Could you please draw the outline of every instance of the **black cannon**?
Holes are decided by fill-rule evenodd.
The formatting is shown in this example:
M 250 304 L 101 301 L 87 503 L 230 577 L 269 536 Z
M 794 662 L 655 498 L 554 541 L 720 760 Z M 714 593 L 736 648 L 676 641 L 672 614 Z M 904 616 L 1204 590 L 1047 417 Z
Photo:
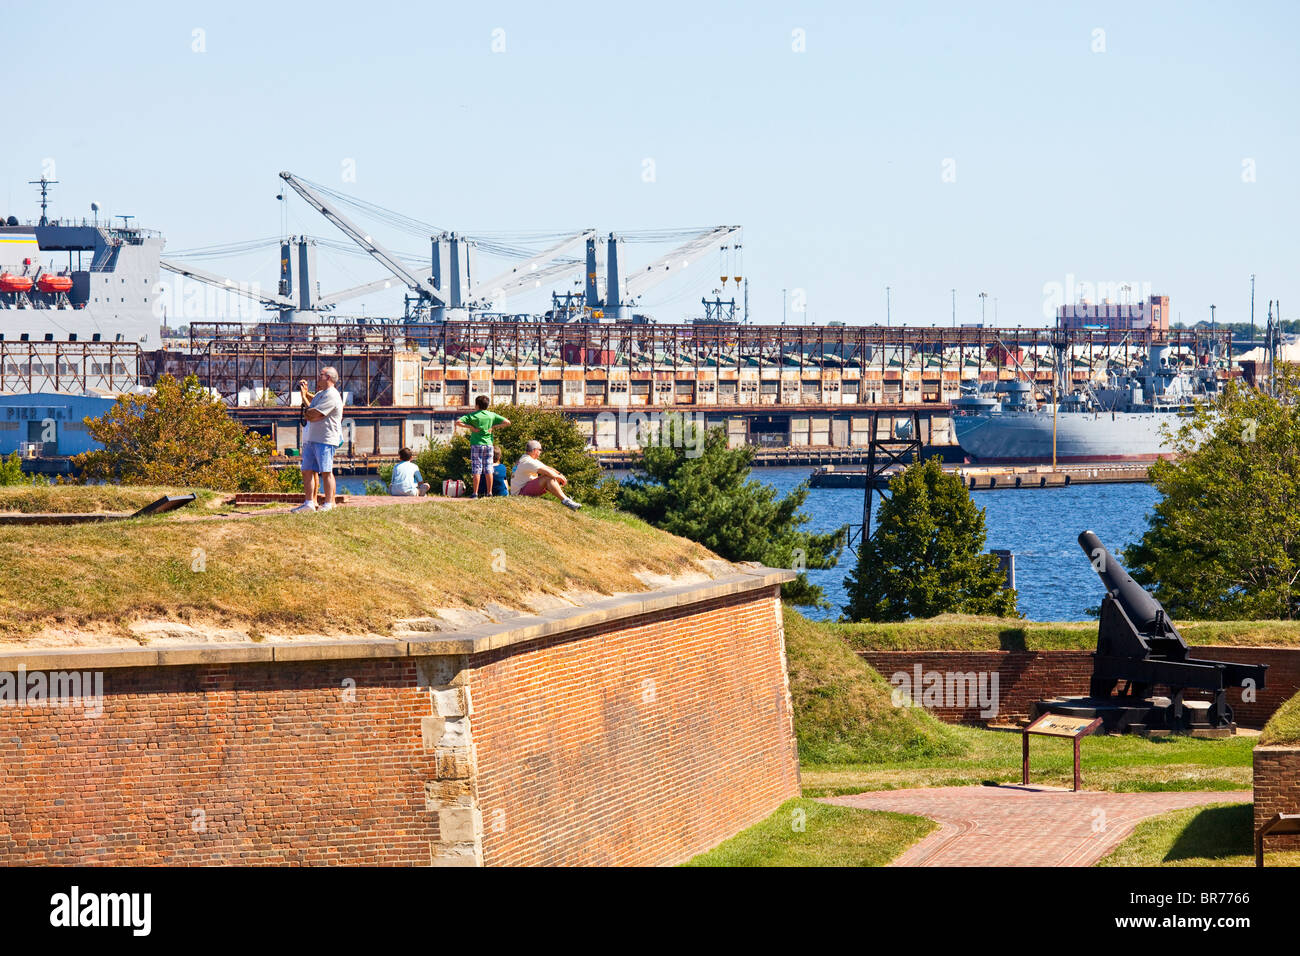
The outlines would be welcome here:
M 1235 728 L 1229 694 L 1264 689 L 1267 665 L 1242 664 L 1189 658 L 1189 648 L 1160 603 L 1133 580 L 1092 531 L 1085 531 L 1077 538 L 1107 590 L 1102 602 L 1088 698 L 1066 698 L 1038 703 L 1035 715 L 1046 712 L 1103 718 L 1106 731 L 1197 733 L 1213 736 L 1231 733 Z

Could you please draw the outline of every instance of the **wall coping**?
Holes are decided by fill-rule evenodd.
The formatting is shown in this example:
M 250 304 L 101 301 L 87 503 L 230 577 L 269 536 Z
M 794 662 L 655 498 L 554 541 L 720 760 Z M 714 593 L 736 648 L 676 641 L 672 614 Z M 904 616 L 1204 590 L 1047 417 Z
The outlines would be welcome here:
M 408 629 L 396 631 L 394 637 L 290 642 L 234 642 L 132 647 L 86 648 L 38 648 L 0 651 L 0 671 L 96 670 L 113 668 L 361 659 L 470 655 L 652 613 L 763 589 L 794 580 L 797 576 L 793 571 L 756 566 L 710 581 L 676 585 L 635 594 L 614 596 L 580 606 L 561 608 L 450 631 L 433 630 L 434 618 L 428 630 L 418 630 L 419 621 L 406 621 Z

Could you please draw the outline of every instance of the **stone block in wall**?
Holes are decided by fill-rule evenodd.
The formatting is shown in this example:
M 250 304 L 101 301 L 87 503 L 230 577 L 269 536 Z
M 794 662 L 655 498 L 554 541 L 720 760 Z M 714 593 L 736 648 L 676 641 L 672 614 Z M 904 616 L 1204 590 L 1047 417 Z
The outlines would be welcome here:
M 444 843 L 472 843 L 478 840 L 481 830 L 481 819 L 478 809 L 471 806 L 449 806 L 438 809 L 437 814 L 440 841 Z
M 449 749 L 445 748 L 437 748 L 434 755 L 435 763 L 435 775 L 438 780 L 459 779 L 468 779 L 472 776 L 473 768 L 473 762 L 468 748 Z
M 436 687 L 429 689 L 434 713 L 443 717 L 464 717 L 467 713 L 466 700 L 468 688 L 460 688 L 450 687 L 442 689 Z
M 421 725 L 422 745 L 425 752 L 431 752 L 438 748 L 443 737 L 445 722 L 445 718 L 438 716 L 429 716 L 421 718 Z
M 450 780 L 437 780 L 425 783 L 426 809 L 433 811 L 452 806 L 471 806 L 473 802 L 473 790 L 472 781 L 468 779 L 452 779 Z
M 467 658 L 461 655 L 435 655 L 416 658 L 417 676 L 417 687 L 421 689 L 456 687 L 464 685 L 468 680 Z

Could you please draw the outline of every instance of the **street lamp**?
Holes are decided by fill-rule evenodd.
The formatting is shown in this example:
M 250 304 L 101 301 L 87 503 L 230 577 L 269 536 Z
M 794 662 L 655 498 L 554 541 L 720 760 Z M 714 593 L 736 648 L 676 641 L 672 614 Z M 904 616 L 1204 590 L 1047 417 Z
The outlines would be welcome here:
M 889 327 L 891 319 L 890 286 L 886 285 L 887 303 L 887 307 L 886 326 Z
M 981 328 L 984 327 L 985 321 L 985 306 L 988 295 L 986 292 L 980 292 L 978 295 L 981 300 Z
M 953 328 L 957 328 L 956 309 L 956 301 L 955 288 L 951 290 L 952 298 L 952 324 Z

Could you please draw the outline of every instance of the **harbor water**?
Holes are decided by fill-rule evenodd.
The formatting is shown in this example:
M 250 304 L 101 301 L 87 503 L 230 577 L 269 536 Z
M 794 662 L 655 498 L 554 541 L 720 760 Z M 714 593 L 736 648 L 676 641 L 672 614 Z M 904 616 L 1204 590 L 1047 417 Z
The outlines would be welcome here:
M 1026 618 L 1037 621 L 1077 621 L 1090 619 L 1087 609 L 1099 606 L 1103 593 L 1101 583 L 1076 541 L 1078 533 L 1091 528 L 1115 555 L 1142 536 L 1149 515 L 1159 496 L 1150 484 L 1079 485 L 1053 489 L 978 491 L 971 494 L 978 506 L 986 510 L 987 549 L 1008 548 L 1015 555 L 1019 609 Z M 822 489 L 810 491 L 803 510 L 809 519 L 808 530 L 830 531 L 846 522 L 860 521 L 863 493 L 861 489 Z M 836 619 L 846 600 L 844 582 L 856 559 L 846 550 L 835 569 L 809 571 L 810 579 L 822 588 L 834 609 L 820 611 L 804 609 L 810 617 Z M 808 467 L 754 467 L 753 477 L 784 494 L 809 477 Z M 352 494 L 364 493 L 365 480 L 376 476 L 340 476 L 340 490 Z

